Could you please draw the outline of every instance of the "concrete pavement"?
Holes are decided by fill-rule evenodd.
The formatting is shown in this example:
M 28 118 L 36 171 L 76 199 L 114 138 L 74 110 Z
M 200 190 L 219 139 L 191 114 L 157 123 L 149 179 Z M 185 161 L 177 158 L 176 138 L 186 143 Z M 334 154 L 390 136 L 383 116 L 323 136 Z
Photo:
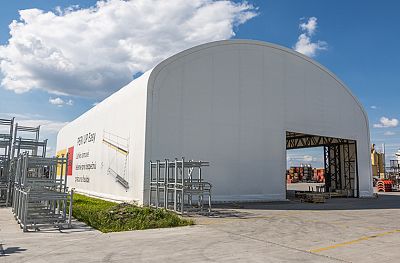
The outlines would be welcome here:
M 0 209 L 0 263 L 14 262 L 300 262 L 397 262 L 400 258 L 400 204 L 400 194 L 385 194 L 376 199 L 330 199 L 326 204 L 314 204 L 293 202 L 285 203 L 264 203 L 242 204 L 218 207 L 211 217 L 194 217 L 198 225 L 186 227 L 123 232 L 105 234 L 77 222 L 72 230 L 51 230 L 23 233 L 13 218 L 11 211 L 7 208 Z

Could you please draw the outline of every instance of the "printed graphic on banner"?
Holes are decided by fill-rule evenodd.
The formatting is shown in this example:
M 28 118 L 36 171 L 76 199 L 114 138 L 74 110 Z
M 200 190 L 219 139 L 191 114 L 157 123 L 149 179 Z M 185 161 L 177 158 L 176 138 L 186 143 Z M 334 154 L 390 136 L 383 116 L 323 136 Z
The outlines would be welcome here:
M 126 189 L 129 189 L 129 182 L 128 178 L 127 169 L 129 161 L 129 137 L 123 137 L 112 133 L 107 131 L 103 131 L 103 139 L 102 141 L 104 146 L 103 149 L 103 162 L 105 165 L 107 170 L 107 174 L 115 178 L 116 182 Z
M 74 146 L 73 146 L 69 148 L 68 149 L 68 158 L 67 163 L 68 169 L 67 174 L 68 176 L 72 176 L 73 166 L 74 149 Z
M 67 153 L 67 149 L 61 149 L 63 150 L 59 150 L 56 154 L 56 157 L 59 158 L 65 157 Z M 60 176 L 61 174 L 61 169 L 66 169 L 65 164 L 64 165 L 58 164 L 57 165 L 57 176 Z
M 82 135 L 77 137 L 75 146 L 68 149 L 72 152 L 73 157 L 75 160 L 74 165 L 71 158 L 71 163 L 69 163 L 74 171 L 74 179 L 75 183 L 90 183 L 91 179 L 90 178 L 96 174 L 97 166 L 96 161 L 93 157 L 91 151 L 96 142 L 96 132 L 87 132 Z

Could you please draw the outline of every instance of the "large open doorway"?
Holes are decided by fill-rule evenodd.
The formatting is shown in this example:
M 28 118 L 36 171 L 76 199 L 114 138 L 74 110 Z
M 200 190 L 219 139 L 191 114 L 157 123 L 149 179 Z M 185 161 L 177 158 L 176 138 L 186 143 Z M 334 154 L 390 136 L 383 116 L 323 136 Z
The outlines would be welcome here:
M 322 154 L 321 159 L 321 167 L 310 168 L 308 163 L 301 164 L 297 167 L 293 167 L 291 172 L 289 169 L 286 174 L 286 180 L 288 180 L 288 173 L 298 172 L 298 178 L 289 183 L 296 183 L 300 181 L 302 183 L 319 183 L 307 188 L 298 190 L 325 192 L 334 193 L 338 196 L 349 197 L 359 197 L 357 155 L 357 148 L 356 141 L 348 139 L 321 136 L 290 131 L 286 131 L 286 150 L 305 149 L 306 151 L 311 148 L 316 149 Z M 323 182 L 320 175 L 323 174 Z M 292 190 L 296 187 L 290 187 Z

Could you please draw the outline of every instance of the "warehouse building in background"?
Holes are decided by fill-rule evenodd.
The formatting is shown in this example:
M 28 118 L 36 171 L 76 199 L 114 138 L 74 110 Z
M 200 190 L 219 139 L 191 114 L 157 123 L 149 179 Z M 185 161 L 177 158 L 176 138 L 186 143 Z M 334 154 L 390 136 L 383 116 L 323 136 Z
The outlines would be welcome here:
M 136 201 L 140 204 L 148 203 L 149 179 L 149 161 L 179 158 L 183 156 L 189 159 L 211 161 L 204 175 L 213 186 L 213 201 L 269 201 L 286 199 L 286 150 L 313 147 L 323 147 L 327 190 L 355 197 L 368 197 L 373 195 L 372 183 L 369 128 L 367 116 L 362 106 L 345 85 L 331 72 L 313 60 L 292 50 L 264 42 L 245 40 L 228 40 L 209 43 L 188 49 L 165 60 L 106 99 L 60 130 L 57 141 L 58 154 L 69 154 L 69 186 L 85 193 L 104 198 L 122 201 Z

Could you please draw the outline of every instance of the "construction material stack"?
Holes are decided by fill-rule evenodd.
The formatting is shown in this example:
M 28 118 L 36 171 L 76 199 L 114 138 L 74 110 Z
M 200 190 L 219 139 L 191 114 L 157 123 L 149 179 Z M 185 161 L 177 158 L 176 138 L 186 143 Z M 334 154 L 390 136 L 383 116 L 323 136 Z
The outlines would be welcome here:
M 5 205 L 6 207 L 9 203 L 10 198 L 9 196 L 12 189 L 11 186 L 11 180 L 9 171 L 10 165 L 12 149 L 13 137 L 14 118 L 11 119 L 0 119 L 0 205 Z
M 71 227 L 71 213 L 73 192 L 69 195 L 67 187 L 67 157 L 55 158 L 48 158 L 33 156 L 29 156 L 27 152 L 19 156 L 14 164 L 15 177 L 14 188 L 14 194 L 12 210 L 21 227 L 25 232 L 29 229 L 38 229 L 43 226 L 55 226 L 60 228 Z M 68 201 L 70 201 L 71 205 L 68 210 Z
M 287 171 L 287 183 L 307 182 L 310 182 L 314 180 L 314 172 L 312 167 L 311 164 L 302 164 L 299 166 L 293 166 L 288 170 Z
M 45 157 L 46 153 L 47 139 L 40 141 L 40 126 L 34 127 L 21 126 L 17 123 L 14 129 L 14 140 L 13 145 L 12 158 L 17 157 L 22 153 L 28 152 L 30 156 L 34 156 Z
M 13 200 L 15 176 L 16 174 L 16 163 L 21 154 L 27 154 L 30 156 L 45 158 L 46 154 L 47 140 L 40 141 L 40 126 L 34 127 L 22 126 L 17 123 L 12 127 L 12 144 L 10 157 L 9 168 L 9 189 L 7 197 L 7 206 L 11 205 L 12 200 Z
M 378 192 L 392 192 L 393 188 L 393 184 L 392 180 L 390 180 L 380 179 L 379 181 L 378 179 L 377 186 Z
M 187 161 L 183 158 L 180 160 L 170 161 L 167 159 L 163 161 L 150 162 L 150 192 L 149 196 L 150 206 L 158 208 L 164 208 L 181 214 L 193 212 L 200 213 L 207 212 L 211 212 L 211 184 L 205 181 L 202 174 L 202 167 L 206 167 L 209 166 L 209 162 L 199 161 Z
M 325 169 L 323 168 L 315 168 L 313 169 L 314 177 L 313 175 L 313 180 L 318 183 L 324 183 L 325 181 Z
M 40 126 L 34 127 L 21 126 L 18 123 L 14 124 L 14 118 L 10 119 L 0 119 L 0 204 L 7 206 L 12 205 L 12 210 L 18 222 L 23 230 L 34 229 L 44 226 L 71 227 L 72 201 L 73 191 L 68 192 L 67 183 L 67 171 L 69 167 L 67 164 L 68 156 L 64 156 L 51 158 L 46 158 L 46 152 L 47 140 L 40 140 Z

